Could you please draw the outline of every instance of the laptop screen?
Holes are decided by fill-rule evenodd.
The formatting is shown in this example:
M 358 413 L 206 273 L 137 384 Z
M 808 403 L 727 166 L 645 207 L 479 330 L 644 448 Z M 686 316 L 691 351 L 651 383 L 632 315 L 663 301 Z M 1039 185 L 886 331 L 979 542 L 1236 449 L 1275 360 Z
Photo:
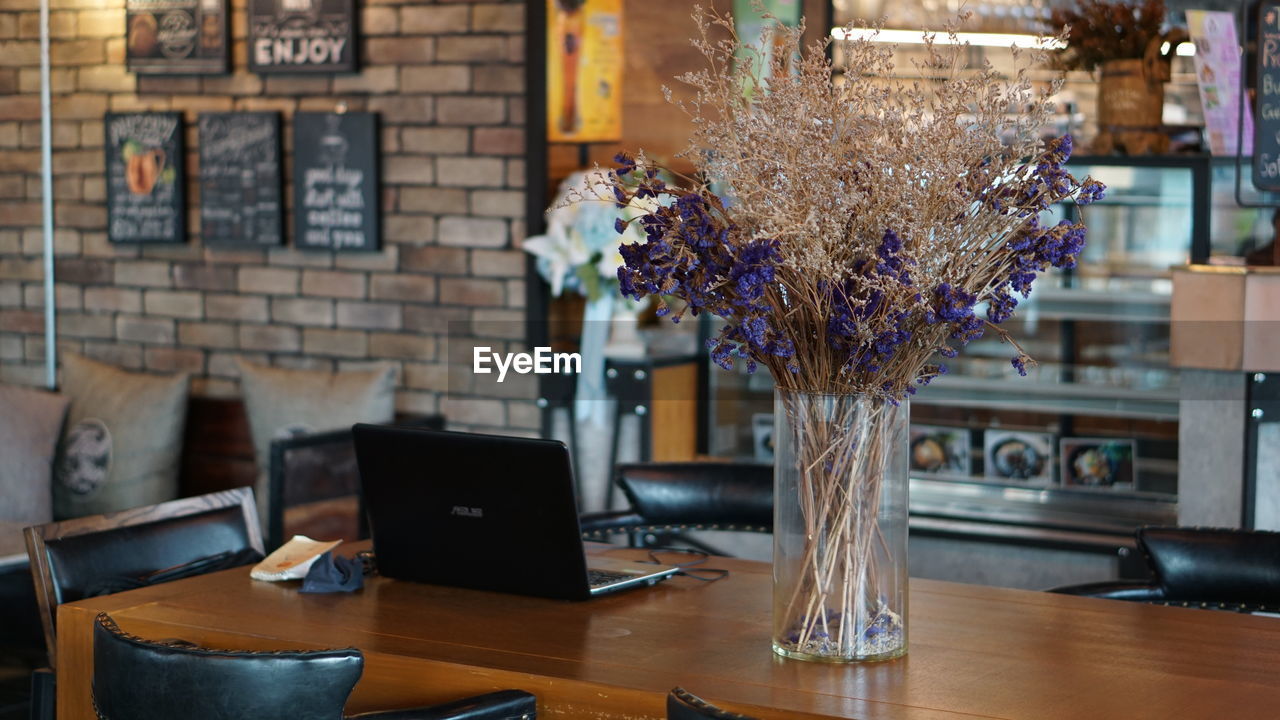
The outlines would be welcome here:
M 557 598 L 580 599 L 588 597 L 585 562 L 574 497 L 572 471 L 567 450 L 559 441 L 369 425 L 353 427 L 361 478 L 379 570 L 384 576 L 435 584 Z

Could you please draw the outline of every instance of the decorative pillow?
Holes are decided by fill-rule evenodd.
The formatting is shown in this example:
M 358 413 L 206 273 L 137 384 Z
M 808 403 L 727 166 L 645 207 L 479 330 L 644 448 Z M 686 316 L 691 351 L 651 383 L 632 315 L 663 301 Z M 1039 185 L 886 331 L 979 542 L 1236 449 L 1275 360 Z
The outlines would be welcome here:
M 263 526 L 268 527 L 270 443 L 276 439 L 346 428 L 358 422 L 381 423 L 390 422 L 394 416 L 395 366 L 390 364 L 380 364 L 369 370 L 336 372 L 271 368 L 240 361 L 241 386 L 253 438 L 259 471 L 255 493 Z
M 163 376 L 125 371 L 72 353 L 64 353 L 62 391 L 72 400 L 67 427 L 55 466 L 54 513 L 60 519 L 110 512 L 172 500 L 178 495 L 178 474 L 190 379 L 184 374 Z
M 69 402 L 67 398 L 57 394 L 9 385 L 0 385 L 0 499 L 0 521 L 30 525 L 42 524 L 52 520 L 52 489 L 53 463 Z

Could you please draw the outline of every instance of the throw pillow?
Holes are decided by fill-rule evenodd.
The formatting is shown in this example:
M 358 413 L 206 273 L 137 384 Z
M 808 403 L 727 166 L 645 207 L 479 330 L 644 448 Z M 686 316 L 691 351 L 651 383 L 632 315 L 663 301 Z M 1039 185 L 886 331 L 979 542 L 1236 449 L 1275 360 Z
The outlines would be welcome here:
M 43 524 L 52 520 L 52 489 L 53 463 L 68 407 L 68 399 L 57 394 L 9 385 L 0 385 L 0 499 L 0 521 L 30 525 Z
M 369 370 L 335 372 L 264 367 L 241 361 L 241 387 L 249 420 L 259 471 L 255 492 L 263 527 L 269 527 L 269 481 L 270 445 L 273 440 L 326 431 L 349 428 L 358 422 L 383 423 L 393 420 L 395 404 L 395 366 L 390 364 L 380 364 Z
M 64 353 L 62 390 L 72 400 L 67 426 L 55 467 L 54 514 L 59 519 L 110 512 L 158 503 L 176 498 L 183 431 L 186 417 L 189 382 L 188 375 L 154 375 L 127 371 L 71 353 Z

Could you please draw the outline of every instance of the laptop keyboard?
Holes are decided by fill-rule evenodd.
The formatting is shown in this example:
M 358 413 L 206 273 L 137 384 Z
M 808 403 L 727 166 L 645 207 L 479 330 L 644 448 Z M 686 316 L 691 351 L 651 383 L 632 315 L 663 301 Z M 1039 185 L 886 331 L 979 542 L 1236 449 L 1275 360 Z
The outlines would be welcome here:
M 594 569 L 588 569 L 587 574 L 589 586 L 593 588 L 610 585 L 621 581 L 633 579 L 637 576 L 633 574 L 612 572 Z

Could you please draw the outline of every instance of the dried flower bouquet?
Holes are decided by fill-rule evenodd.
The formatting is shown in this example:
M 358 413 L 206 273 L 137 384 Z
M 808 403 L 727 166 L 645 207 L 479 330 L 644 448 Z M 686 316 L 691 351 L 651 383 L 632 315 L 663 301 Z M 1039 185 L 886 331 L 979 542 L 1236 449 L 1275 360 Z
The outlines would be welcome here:
M 726 16 L 696 8 L 701 35 L 694 40 L 708 66 L 679 78 L 697 92 L 683 107 L 695 124 L 685 156 L 698 171 L 678 186 L 664 182 L 644 156 L 620 155 L 610 177 L 614 202 L 623 207 L 636 199 L 661 201 L 636 219 L 645 241 L 621 246 L 620 291 L 633 298 L 675 296 L 691 314 L 710 313 L 726 323 L 710 344 L 713 360 L 729 369 L 736 358 L 770 369 L 779 391 L 779 444 L 778 475 L 795 474 L 804 545 L 791 587 L 775 591 L 775 647 L 785 654 L 853 659 L 891 657 L 905 650 L 905 568 L 899 600 L 889 599 L 877 565 L 898 560 L 883 538 L 881 513 L 890 494 L 881 487 L 897 453 L 906 456 L 904 399 L 947 369 L 943 361 L 986 331 L 996 332 L 1014 348 L 1013 364 L 1023 375 L 1030 359 L 1001 327 L 1041 270 L 1072 267 L 1084 244 L 1083 224 L 1040 225 L 1041 212 L 1061 201 L 1091 202 L 1103 196 L 1101 183 L 1075 180 L 1063 167 L 1072 150 L 1069 136 L 1044 143 L 1039 135 L 1058 85 L 1034 88 L 1026 71 L 1044 52 L 1015 53 L 1019 70 L 1008 80 L 988 66 L 967 71 L 961 44 L 938 45 L 928 33 L 915 73 L 928 80 L 894 84 L 894 47 L 849 34 L 839 41 L 848 70 L 836 78 L 822 43 L 802 48 L 802 27 L 783 31 L 786 42 L 757 76 L 761 62 L 734 62 L 735 55 L 754 52 Z M 775 579 L 778 575 L 779 529 L 775 522 Z
M 1057 8 L 1052 11 L 1049 26 L 1055 28 L 1066 28 L 1066 48 L 1057 52 L 1054 57 L 1054 64 L 1062 69 L 1093 71 L 1109 60 L 1143 58 L 1151 41 L 1161 37 L 1167 11 L 1164 0 L 1138 0 L 1131 2 L 1100 0 L 1079 0 L 1075 8 Z

